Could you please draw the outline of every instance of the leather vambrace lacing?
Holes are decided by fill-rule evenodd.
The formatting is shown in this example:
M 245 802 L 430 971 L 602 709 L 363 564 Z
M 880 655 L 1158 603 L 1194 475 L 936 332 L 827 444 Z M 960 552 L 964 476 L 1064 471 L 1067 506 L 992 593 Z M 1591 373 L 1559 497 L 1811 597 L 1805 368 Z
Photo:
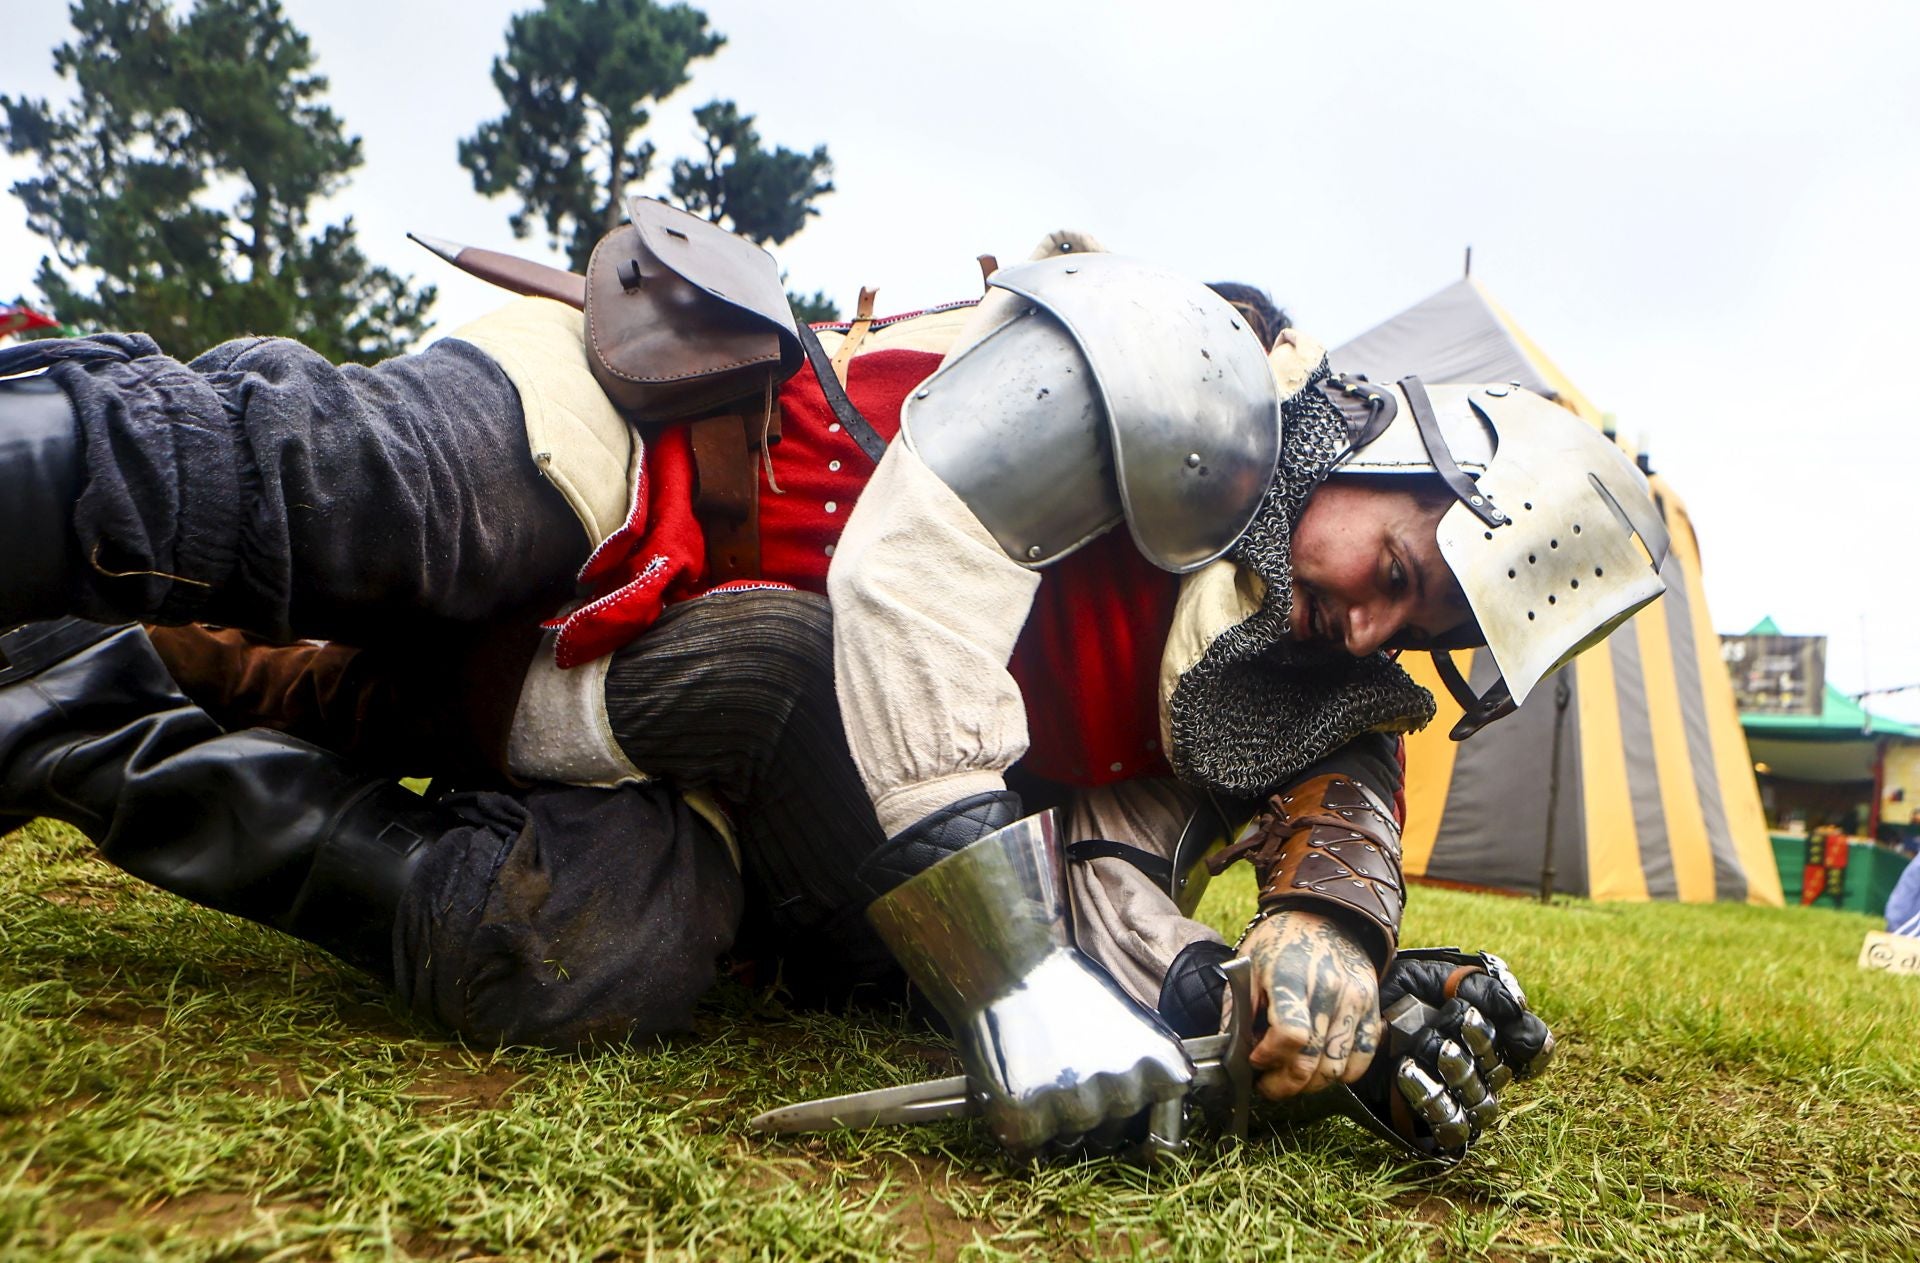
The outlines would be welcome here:
M 1247 836 L 1208 860 L 1209 870 L 1216 875 L 1242 857 L 1251 860 L 1259 883 L 1259 908 L 1263 914 L 1299 907 L 1304 910 L 1339 910 L 1378 932 L 1368 936 L 1368 947 L 1382 975 L 1396 951 L 1405 893 L 1399 827 L 1355 781 L 1337 774 L 1322 775 L 1273 796 Z

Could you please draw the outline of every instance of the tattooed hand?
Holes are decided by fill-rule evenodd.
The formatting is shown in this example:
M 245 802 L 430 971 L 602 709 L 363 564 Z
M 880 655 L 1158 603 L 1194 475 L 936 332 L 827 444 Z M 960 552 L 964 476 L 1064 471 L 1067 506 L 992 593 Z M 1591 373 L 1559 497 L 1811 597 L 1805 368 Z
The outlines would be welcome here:
M 1258 1092 L 1272 1100 L 1321 1090 L 1340 1082 L 1354 1082 L 1367 1070 L 1381 1035 L 1376 968 L 1364 947 L 1335 921 L 1312 912 L 1292 910 L 1274 915 L 1252 928 L 1240 949 L 1254 964 L 1255 1029 L 1264 1015 L 1266 1028 L 1251 1054 Z

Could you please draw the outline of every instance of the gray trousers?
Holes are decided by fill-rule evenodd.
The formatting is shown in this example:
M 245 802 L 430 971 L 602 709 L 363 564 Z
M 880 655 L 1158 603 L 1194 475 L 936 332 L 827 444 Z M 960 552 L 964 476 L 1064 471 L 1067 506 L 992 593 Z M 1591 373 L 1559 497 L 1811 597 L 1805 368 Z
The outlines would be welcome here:
M 488 1040 L 563 1045 L 681 1027 L 735 944 L 791 961 L 788 978 L 821 993 L 892 977 L 890 962 L 859 914 L 865 898 L 853 872 L 882 839 L 847 752 L 831 684 L 831 623 L 820 597 L 756 590 L 690 601 L 617 656 L 608 701 L 628 755 L 662 781 L 612 790 L 544 785 L 454 794 L 440 801 L 449 822 L 399 909 L 395 984 L 413 1010 L 455 1031 Z M 279 639 L 328 638 L 405 661 L 536 621 L 568 595 L 587 544 L 571 512 L 530 460 L 518 397 L 495 363 L 456 340 L 372 368 L 334 367 L 296 343 L 272 338 L 229 343 L 186 365 L 160 355 L 143 338 L 109 337 L 48 346 L 52 374 L 75 402 L 85 470 L 73 524 L 83 564 L 73 580 L 74 612 L 96 619 L 220 623 Z M 742 872 L 674 791 L 681 784 L 712 788 L 738 821 Z

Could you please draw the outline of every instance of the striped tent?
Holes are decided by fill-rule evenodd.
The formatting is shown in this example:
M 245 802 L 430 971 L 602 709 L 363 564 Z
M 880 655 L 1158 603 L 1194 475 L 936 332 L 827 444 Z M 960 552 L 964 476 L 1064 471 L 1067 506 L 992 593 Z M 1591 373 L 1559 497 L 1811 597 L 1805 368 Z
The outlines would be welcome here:
M 1672 537 L 1666 594 L 1599 646 L 1536 688 L 1521 710 L 1460 744 L 1445 735 L 1460 715 L 1424 655 L 1408 656 L 1407 667 L 1439 699 L 1440 715 L 1426 730 L 1409 738 L 1406 866 L 1412 876 L 1484 887 L 1557 891 L 1604 900 L 1745 901 L 1778 906 L 1782 896 L 1750 759 L 1704 597 L 1696 537 L 1683 504 L 1661 478 L 1651 479 Z M 1514 381 L 1552 398 L 1598 426 L 1603 416 L 1471 278 L 1464 279 L 1332 352 L 1333 367 L 1386 382 L 1413 372 L 1432 382 Z M 1485 650 L 1458 656 L 1477 691 L 1494 676 Z

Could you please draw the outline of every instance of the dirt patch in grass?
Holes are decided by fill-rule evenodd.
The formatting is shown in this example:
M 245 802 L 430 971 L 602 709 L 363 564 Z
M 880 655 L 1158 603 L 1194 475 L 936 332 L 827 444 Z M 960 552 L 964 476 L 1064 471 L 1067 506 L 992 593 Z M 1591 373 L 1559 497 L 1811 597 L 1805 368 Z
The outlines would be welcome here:
M 196 1193 L 165 1199 L 137 1208 L 137 1214 L 145 1221 L 164 1225 L 177 1224 L 188 1227 L 196 1234 L 223 1234 L 247 1227 L 261 1213 L 252 1196 L 236 1193 Z
M 441 1064 L 424 1068 L 407 1091 L 408 1096 L 424 1104 L 443 1110 L 475 1109 L 482 1110 L 497 1108 L 528 1076 L 522 1071 L 499 1065 L 474 1066 Z
M 49 1218 L 72 1230 L 129 1228 L 154 1237 L 174 1228 L 191 1237 L 210 1238 L 236 1233 L 254 1227 L 261 1219 L 274 1217 L 277 1212 L 324 1206 L 320 1199 L 299 1199 L 262 1204 L 252 1195 L 239 1192 L 192 1192 L 173 1197 L 122 1199 L 102 1194 L 52 1197 Z M 57 1187 L 58 1179 L 49 1172 L 36 1169 L 26 1173 L 43 1187 Z
M 305 1100 L 312 1094 L 298 1067 L 290 1059 L 260 1052 L 250 1052 L 244 1057 L 248 1065 L 267 1070 L 272 1078 L 250 1081 L 235 1079 L 226 1082 L 225 1087 L 236 1094 L 271 1097 L 286 1100 Z
M 89 1005 L 76 1011 L 71 1019 L 76 1026 L 96 1033 L 110 1042 L 120 1043 L 139 1038 L 149 1029 L 161 1027 L 169 1016 L 169 1010 L 158 1005 L 142 1004 L 124 998 Z
M 120 902 L 113 891 L 74 883 L 57 887 L 41 892 L 39 896 L 45 902 L 59 907 L 111 913 L 119 908 Z
M 982 1224 L 962 1217 L 941 1194 L 945 1185 L 962 1181 L 984 1191 L 985 1181 L 969 1181 L 949 1162 L 912 1154 L 890 1153 L 877 1156 L 880 1161 L 860 1164 L 863 1169 L 850 1183 L 849 1192 L 863 1199 L 872 1197 L 886 1185 L 890 1190 L 893 1208 L 888 1216 L 902 1234 L 899 1253 L 949 1263 L 958 1258 L 961 1250 L 975 1240 Z

